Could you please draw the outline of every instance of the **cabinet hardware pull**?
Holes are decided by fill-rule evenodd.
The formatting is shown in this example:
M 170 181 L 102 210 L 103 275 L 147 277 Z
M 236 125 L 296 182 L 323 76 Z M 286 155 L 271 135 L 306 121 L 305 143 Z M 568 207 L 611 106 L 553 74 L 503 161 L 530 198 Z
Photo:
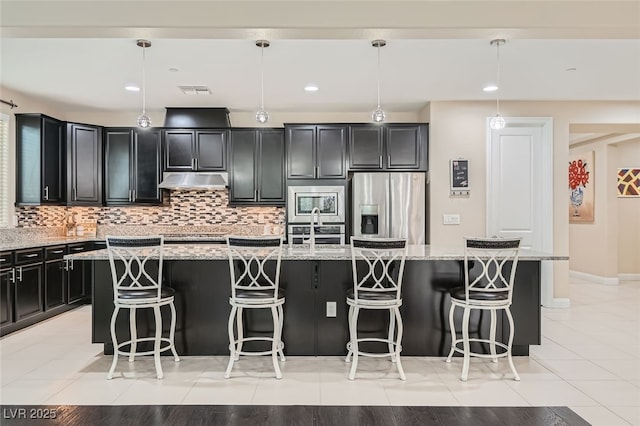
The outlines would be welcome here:
M 83 247 L 75 247 L 71 249 L 74 251 L 79 251 L 83 250 Z
M 73 201 L 77 201 L 77 189 L 75 186 L 73 189 Z
M 390 155 L 388 155 L 387 158 L 387 167 L 390 167 L 391 163 L 390 159 Z
M 16 283 L 16 272 L 14 267 L 12 270 L 11 268 L 11 275 L 10 280 L 12 283 Z
M 192 169 L 195 170 L 195 158 L 192 158 L 191 165 Z
M 58 254 L 63 253 L 63 250 L 56 250 L 51 252 L 54 254 Z
M 68 268 L 68 259 L 64 259 L 64 264 L 63 269 L 66 271 L 70 270 Z
M 22 273 L 22 267 L 19 267 L 18 270 L 18 276 L 17 280 L 21 282 L 22 282 L 23 278 Z
M 195 165 L 195 170 L 198 170 L 198 158 L 196 158 L 194 159 Z
M 45 186 L 44 191 L 44 200 L 48 200 L 49 198 L 49 187 L 47 186 Z
M 75 260 L 71 259 L 69 261 L 69 269 L 72 270 L 74 269 L 74 261 Z
M 8 260 L 4 258 L 0 258 L 0 263 L 3 263 L 7 261 Z
M 136 197 L 136 191 L 134 190 L 130 191 L 132 192 L 132 196 L 131 201 L 134 202 Z
M 38 253 L 30 253 L 32 254 L 28 254 L 24 255 L 24 257 L 29 258 L 35 257 L 39 255 Z
M 382 162 L 382 158 L 383 158 L 381 154 L 379 157 L 379 167 L 381 168 L 383 167 Z

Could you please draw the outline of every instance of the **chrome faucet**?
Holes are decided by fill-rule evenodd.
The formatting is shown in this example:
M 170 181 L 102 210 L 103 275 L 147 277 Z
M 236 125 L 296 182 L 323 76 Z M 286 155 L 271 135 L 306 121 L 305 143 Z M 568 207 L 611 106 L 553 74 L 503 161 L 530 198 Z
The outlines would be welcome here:
M 315 231 L 314 222 L 315 224 L 314 218 L 317 214 L 317 219 L 318 225 L 322 225 L 321 217 L 320 215 L 320 211 L 318 207 L 314 207 L 311 211 L 310 216 L 310 246 L 311 250 L 315 250 Z

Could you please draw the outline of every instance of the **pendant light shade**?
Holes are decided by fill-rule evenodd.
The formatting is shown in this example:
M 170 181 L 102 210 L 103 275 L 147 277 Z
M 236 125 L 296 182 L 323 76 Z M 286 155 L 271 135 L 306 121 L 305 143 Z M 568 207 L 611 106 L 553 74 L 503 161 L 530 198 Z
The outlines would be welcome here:
M 377 123 L 381 123 L 385 121 L 386 115 L 380 104 L 380 48 L 386 46 L 386 41 L 381 39 L 372 41 L 372 46 L 377 49 L 377 107 L 372 113 L 372 120 Z
M 258 40 L 255 45 L 261 49 L 261 101 L 259 110 L 256 113 L 256 121 L 260 123 L 264 123 L 268 122 L 269 118 L 269 114 L 264 107 L 264 49 L 270 46 L 270 42 L 266 40 Z
M 137 125 L 142 128 L 147 128 L 151 126 L 151 121 L 149 117 L 146 113 L 146 57 L 145 53 L 147 48 L 151 46 L 151 42 L 148 40 L 140 39 L 136 41 L 138 46 L 142 48 L 142 60 L 143 64 L 142 81 L 142 113 L 137 119 Z
M 496 115 L 491 119 L 489 124 L 491 128 L 495 130 L 499 130 L 505 128 L 506 122 L 504 118 L 500 116 L 499 107 L 499 101 L 500 79 L 500 46 L 505 43 L 505 39 L 495 39 L 490 42 L 491 46 L 496 45 L 496 60 L 497 64 L 496 71 L 496 84 L 497 88 L 496 93 Z

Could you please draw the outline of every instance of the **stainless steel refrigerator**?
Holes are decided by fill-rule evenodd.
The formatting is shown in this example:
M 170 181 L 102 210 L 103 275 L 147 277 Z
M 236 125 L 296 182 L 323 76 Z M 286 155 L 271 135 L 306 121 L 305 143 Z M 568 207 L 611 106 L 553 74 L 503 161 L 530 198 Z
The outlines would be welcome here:
M 386 237 L 407 238 L 409 244 L 425 244 L 426 226 L 426 173 L 419 173 L 392 172 L 388 173 L 354 173 L 352 180 L 352 235 L 357 236 Z

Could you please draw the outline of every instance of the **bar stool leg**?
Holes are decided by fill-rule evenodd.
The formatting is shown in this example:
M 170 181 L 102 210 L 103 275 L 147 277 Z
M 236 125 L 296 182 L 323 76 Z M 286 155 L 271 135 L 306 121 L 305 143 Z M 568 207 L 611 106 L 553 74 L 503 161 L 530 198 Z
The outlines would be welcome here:
M 272 306 L 271 311 L 273 319 L 273 326 L 274 328 L 271 355 L 277 380 L 283 378 L 278 363 L 278 354 L 280 343 L 280 323 L 277 306 Z
M 130 335 L 131 341 L 129 357 L 129 363 L 134 362 L 135 357 L 137 349 L 137 334 L 136 319 L 136 315 L 137 311 L 135 307 L 131 307 L 129 311 L 130 327 Z
M 155 329 L 154 350 L 154 357 L 157 376 L 158 379 L 163 379 L 163 373 L 161 365 L 160 357 L 160 353 L 162 332 L 162 322 L 160 310 L 160 306 L 155 306 L 153 307 L 155 319 L 155 323 L 156 331 Z
M 463 350 L 464 360 L 462 373 L 461 378 L 462 381 L 467 381 L 470 361 L 470 353 L 469 330 L 469 320 L 471 308 L 465 307 L 464 309 L 462 326 L 463 344 Z
M 397 306 L 393 310 L 397 319 L 398 328 L 397 333 L 397 339 L 395 342 L 395 352 L 394 356 L 398 370 L 401 380 L 406 380 L 406 378 L 401 362 L 400 356 L 402 336 L 403 334 L 403 324 L 399 309 Z
M 520 377 L 517 372 L 514 365 L 512 357 L 512 344 L 514 336 L 514 324 L 512 315 L 509 308 L 505 309 L 509 323 L 510 331 L 508 345 L 508 359 L 510 367 L 514 375 L 514 380 L 520 381 Z
M 238 308 L 234 305 L 230 313 L 228 324 L 229 343 L 230 357 L 229 362 L 224 376 L 226 380 L 230 377 L 234 362 L 236 359 L 236 344 L 234 334 L 234 326 L 235 316 Z
M 113 374 L 115 370 L 117 364 L 118 356 L 118 344 L 115 329 L 116 321 L 119 310 L 119 306 L 115 306 L 114 311 L 112 315 L 110 328 L 112 341 L 114 350 L 114 355 L 112 364 L 107 376 L 107 379 L 110 380 L 113 378 Z
M 170 337 L 171 350 L 174 357 L 174 362 L 179 362 L 180 359 L 175 348 L 175 337 L 176 317 L 177 317 L 174 302 L 169 304 L 171 311 L 171 319 L 170 334 L 169 339 Z
M 354 380 L 356 372 L 358 361 L 358 355 L 359 347 L 358 349 L 357 327 L 357 323 L 359 312 L 359 308 L 355 306 L 353 308 L 353 312 L 350 319 L 351 319 L 350 324 L 351 352 L 353 356 L 352 364 L 349 376 L 349 380 Z
M 452 302 L 449 314 L 449 319 L 451 338 L 451 348 L 448 356 L 446 360 L 447 363 L 450 363 L 453 355 L 455 351 L 456 343 L 456 338 L 457 338 L 455 330 L 454 321 L 454 314 L 455 306 Z
M 347 355 L 344 362 L 348 363 L 351 361 L 351 357 L 353 353 L 352 342 L 351 344 L 352 339 L 350 337 L 350 340 L 347 345 L 347 349 L 348 351 Z M 353 305 L 349 305 L 348 318 L 348 320 L 349 330 L 351 334 L 351 321 L 353 314 L 353 309 L 354 309 Z
M 235 354 L 235 358 L 236 362 L 239 358 L 241 350 L 242 351 L 244 335 L 243 332 L 243 307 L 238 307 L 236 314 L 236 328 L 238 336 L 237 343 L 237 348 Z
M 389 309 L 389 318 L 388 341 L 388 347 L 389 353 L 391 357 L 391 362 L 396 362 L 396 356 L 394 347 L 395 327 L 395 309 L 391 308 L 393 309 Z
M 283 319 L 283 309 L 282 304 L 278 306 L 279 329 L 279 334 L 280 338 L 278 343 L 279 351 L 281 362 L 285 362 L 286 360 L 283 352 L 284 344 L 282 341 Z
M 495 308 L 490 310 L 491 315 L 490 334 L 490 350 L 493 357 L 492 361 L 497 364 L 498 359 L 496 356 L 496 328 L 497 324 L 496 317 L 496 312 Z

